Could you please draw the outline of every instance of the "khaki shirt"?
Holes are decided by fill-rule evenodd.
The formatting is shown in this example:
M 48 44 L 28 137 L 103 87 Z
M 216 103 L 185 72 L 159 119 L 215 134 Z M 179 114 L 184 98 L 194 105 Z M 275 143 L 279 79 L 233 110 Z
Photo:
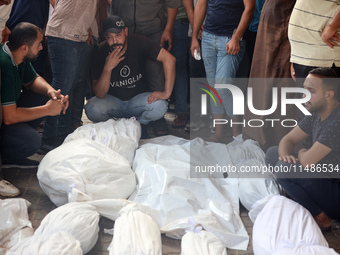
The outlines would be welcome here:
M 80 42 L 85 42 L 88 37 L 88 30 L 94 22 L 95 17 L 97 10 L 97 0 L 58 0 L 55 6 L 53 14 L 48 22 L 46 32 L 46 36 L 48 36 L 60 38 Z

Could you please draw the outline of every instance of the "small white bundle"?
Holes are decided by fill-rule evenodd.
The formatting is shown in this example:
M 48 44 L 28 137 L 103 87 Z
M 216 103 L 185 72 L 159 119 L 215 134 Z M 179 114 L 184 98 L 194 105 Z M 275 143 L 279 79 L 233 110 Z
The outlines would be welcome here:
M 181 246 L 181 254 L 184 255 L 227 255 L 227 252 L 226 248 L 219 238 L 212 233 L 207 231 L 201 230 L 203 231 L 195 232 L 189 231 L 182 237 Z
M 71 234 L 75 239 L 79 241 L 84 254 L 88 252 L 93 248 L 96 243 L 98 238 L 99 226 L 98 224 L 99 220 L 99 214 L 94 206 L 90 204 L 84 203 L 69 203 L 56 209 L 49 213 L 42 221 L 40 225 L 36 231 L 35 230 L 34 236 L 48 236 L 60 231 L 65 231 Z
M 149 216 L 137 210 L 132 206 L 128 205 L 123 209 L 124 211 L 120 217 L 116 221 L 114 227 L 114 235 L 113 240 L 110 245 L 108 249 L 111 255 L 125 255 L 132 254 L 155 255 L 162 255 L 162 249 L 161 236 L 159 228 L 155 221 Z
M 61 231 L 55 233 L 51 235 L 43 236 L 33 236 L 25 239 L 21 242 L 12 247 L 5 255 L 33 255 L 31 254 L 38 255 L 46 255 L 44 254 L 53 255 L 82 255 L 83 253 L 81 249 L 79 241 L 75 239 L 72 235 L 66 232 Z

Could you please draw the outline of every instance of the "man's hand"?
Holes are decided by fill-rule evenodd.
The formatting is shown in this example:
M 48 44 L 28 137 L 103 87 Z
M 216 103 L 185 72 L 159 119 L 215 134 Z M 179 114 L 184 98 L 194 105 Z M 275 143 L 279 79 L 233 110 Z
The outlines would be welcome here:
M 226 49 L 225 49 L 229 55 L 237 55 L 239 53 L 240 49 L 240 44 L 239 40 L 235 39 L 237 38 L 232 37 L 230 41 L 226 44 Z
M 45 105 L 47 107 L 48 111 L 48 116 L 53 116 L 60 115 L 63 109 L 63 103 L 61 103 L 61 100 L 54 100 L 50 99 Z
M 158 100 L 159 99 L 166 100 L 171 96 L 169 95 L 165 92 L 161 92 L 155 91 L 157 92 L 153 92 L 148 98 L 148 102 L 149 104 L 154 102 Z
M 204 28 L 204 26 L 202 25 L 198 33 L 198 39 L 201 40 L 202 40 L 202 35 Z
M 60 100 L 61 96 L 61 91 L 59 88 L 56 92 L 56 90 L 52 88 L 47 91 L 47 95 L 53 100 L 57 100 L 59 98 Z
M 196 59 L 195 56 L 195 51 L 196 49 L 196 53 L 199 55 L 201 55 L 200 50 L 199 43 L 197 39 L 197 38 L 192 37 L 191 46 L 190 50 L 193 57 Z
M 111 72 L 125 57 L 122 56 L 125 54 L 125 50 L 122 50 L 122 46 L 118 46 L 110 53 L 109 54 L 106 59 L 106 63 L 105 64 L 104 69 Z
M 167 40 L 168 44 L 168 49 L 166 50 L 170 51 L 172 47 L 172 42 L 173 38 L 172 35 L 172 31 L 168 30 L 170 29 L 165 29 L 162 34 L 160 42 L 160 46 L 163 47 L 164 44 Z
M 11 32 L 7 26 L 6 25 L 2 32 L 1 37 L 1 44 L 3 44 L 8 41 L 9 37 L 9 36 L 11 33 Z
M 90 27 L 88 30 L 88 37 L 86 41 L 86 43 L 87 45 L 94 44 L 93 35 L 92 29 Z
M 67 109 L 68 109 L 69 103 L 69 97 L 67 94 L 66 96 L 62 96 L 61 100 L 60 98 L 60 103 L 62 104 L 62 108 L 63 114 L 65 114 Z
M 332 48 L 335 46 L 338 46 L 340 41 L 340 33 L 338 33 L 336 27 L 330 24 L 328 24 L 322 32 L 321 37 L 322 39 L 326 44 Z
M 295 70 L 292 62 L 290 68 L 291 73 L 291 77 L 292 77 L 294 81 L 296 81 Z
M 69 96 L 67 95 L 65 96 L 61 94 L 61 90 L 60 89 L 56 91 L 57 90 L 51 89 L 47 92 L 47 93 L 50 98 L 54 101 L 58 101 L 63 105 L 62 110 L 63 110 L 63 114 L 65 114 L 67 109 L 69 105 L 69 101 L 68 100 Z
M 298 162 L 298 158 L 297 158 L 292 155 L 282 155 L 284 156 L 279 156 L 279 160 L 282 161 L 290 163 L 292 163 L 296 164 Z

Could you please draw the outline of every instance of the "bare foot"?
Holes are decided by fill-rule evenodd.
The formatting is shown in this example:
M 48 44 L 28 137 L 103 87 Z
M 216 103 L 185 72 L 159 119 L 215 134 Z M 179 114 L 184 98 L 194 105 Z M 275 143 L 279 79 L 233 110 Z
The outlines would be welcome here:
M 325 214 L 326 213 L 322 211 L 319 215 L 315 216 L 314 218 L 316 222 L 322 231 L 323 230 L 328 229 L 331 225 L 332 220 Z

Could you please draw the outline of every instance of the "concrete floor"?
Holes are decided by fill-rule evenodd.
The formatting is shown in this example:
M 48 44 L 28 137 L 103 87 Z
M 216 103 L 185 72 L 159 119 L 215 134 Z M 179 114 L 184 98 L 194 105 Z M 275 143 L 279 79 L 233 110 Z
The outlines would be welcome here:
M 39 226 L 43 218 L 56 207 L 48 198 L 40 187 L 36 175 L 38 169 L 23 170 L 25 169 L 3 169 L 4 177 L 20 189 L 21 193 L 20 197 L 26 199 L 32 204 L 29 208 L 29 218 L 32 224 L 35 229 Z M 104 218 L 101 218 L 100 223 L 100 235 L 95 247 L 87 254 L 94 255 L 104 255 L 108 254 L 107 248 L 112 240 L 112 236 L 103 233 L 103 228 L 113 228 L 114 222 Z M 228 255 L 249 255 L 253 254 L 252 243 L 252 223 L 248 216 L 248 212 L 241 206 L 241 218 L 250 237 L 250 241 L 246 251 L 232 250 L 228 250 Z M 176 240 L 163 236 L 162 235 L 163 250 L 163 254 L 168 255 L 175 255 L 180 254 L 180 240 Z M 189 139 L 189 134 L 182 129 L 174 129 L 169 126 L 175 115 L 170 111 L 166 116 L 171 135 L 174 135 Z M 335 249 L 340 254 L 340 236 L 335 236 L 331 231 L 325 234 L 325 235 L 330 247 Z M 32 158 L 40 161 L 43 157 L 36 154 L 32 156 Z M 88 121 L 85 117 L 83 119 L 85 125 Z M 152 135 L 152 131 L 150 129 L 148 134 Z M 0 199 L 4 199 L 1 195 Z

